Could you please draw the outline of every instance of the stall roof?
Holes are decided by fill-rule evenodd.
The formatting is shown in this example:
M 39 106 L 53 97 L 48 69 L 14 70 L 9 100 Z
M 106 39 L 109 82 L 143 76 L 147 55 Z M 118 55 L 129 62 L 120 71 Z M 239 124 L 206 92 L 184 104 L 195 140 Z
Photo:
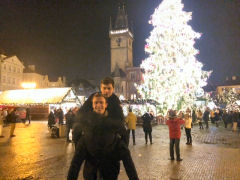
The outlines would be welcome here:
M 73 92 L 72 88 L 68 87 L 66 88 L 53 88 L 35 89 L 17 90 L 13 90 L 3 91 L 0 95 L 0 104 L 34 104 L 59 104 L 67 100 L 65 100 L 67 96 L 70 96 L 75 95 Z M 75 99 L 76 97 L 78 100 L 77 96 L 73 98 Z

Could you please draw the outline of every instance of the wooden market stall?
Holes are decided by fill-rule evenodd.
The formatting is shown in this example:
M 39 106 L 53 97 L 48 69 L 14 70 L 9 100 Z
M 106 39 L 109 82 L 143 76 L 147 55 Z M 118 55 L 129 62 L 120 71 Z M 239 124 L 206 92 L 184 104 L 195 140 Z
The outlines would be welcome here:
M 0 105 L 4 106 L 21 107 L 30 108 L 30 113 L 32 121 L 33 120 L 46 119 L 50 111 L 50 109 L 58 108 L 60 107 L 64 110 L 68 109 L 73 107 L 80 106 L 80 101 L 76 95 L 73 89 L 69 87 L 65 87 L 67 88 L 53 88 L 35 89 L 13 90 L 3 91 L 0 95 Z

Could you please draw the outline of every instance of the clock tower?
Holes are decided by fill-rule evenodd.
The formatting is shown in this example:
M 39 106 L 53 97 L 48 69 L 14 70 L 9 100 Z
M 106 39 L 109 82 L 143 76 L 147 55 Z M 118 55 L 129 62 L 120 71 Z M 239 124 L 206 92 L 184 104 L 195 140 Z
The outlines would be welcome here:
M 128 20 L 124 5 L 122 5 L 118 7 L 118 12 L 114 23 L 112 26 L 112 21 L 110 18 L 110 24 L 109 33 L 110 41 L 111 63 L 111 76 L 113 77 L 115 84 L 115 92 L 119 97 L 123 96 L 121 97 L 127 98 L 128 94 L 128 84 L 127 80 L 128 74 L 128 69 L 132 67 L 133 67 L 133 55 L 132 51 L 133 35 L 128 24 Z
M 118 11 L 117 16 L 115 20 L 115 22 L 112 27 L 112 22 L 110 18 L 110 26 L 109 35 L 110 39 L 111 57 L 111 73 L 113 73 L 117 67 L 118 68 L 122 71 L 125 72 L 127 67 L 132 67 L 133 65 L 133 55 L 132 51 L 133 35 L 129 28 L 127 15 L 125 11 L 124 5 L 118 7 Z
M 118 7 L 117 15 L 113 25 L 112 26 L 112 21 L 110 18 L 110 23 L 109 34 L 110 40 L 111 62 L 111 76 L 113 77 L 115 84 L 115 93 L 119 98 L 132 99 L 138 99 L 140 96 L 137 91 L 135 84 L 142 84 L 142 72 L 140 67 L 133 67 L 133 43 L 134 37 L 133 39 L 133 34 L 129 26 L 128 21 L 127 14 L 125 10 L 124 5 Z

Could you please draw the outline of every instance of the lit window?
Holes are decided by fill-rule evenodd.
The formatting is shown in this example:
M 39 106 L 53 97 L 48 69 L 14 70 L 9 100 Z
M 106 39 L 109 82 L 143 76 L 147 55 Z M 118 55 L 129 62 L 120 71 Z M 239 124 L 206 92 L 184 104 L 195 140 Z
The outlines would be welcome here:
M 6 82 L 6 78 L 7 77 L 3 76 L 2 81 L 4 84 Z

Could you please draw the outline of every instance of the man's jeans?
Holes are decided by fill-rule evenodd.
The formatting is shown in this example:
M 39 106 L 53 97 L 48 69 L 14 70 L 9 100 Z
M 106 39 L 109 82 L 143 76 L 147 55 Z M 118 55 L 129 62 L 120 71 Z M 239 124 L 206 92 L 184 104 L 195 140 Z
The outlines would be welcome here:
M 174 146 L 175 144 L 175 148 L 177 159 L 180 159 L 180 148 L 179 147 L 180 139 L 170 139 L 170 155 L 171 159 L 174 159 Z
M 128 144 L 129 146 L 130 136 L 130 131 L 132 131 L 133 144 L 135 144 L 135 130 L 133 129 L 128 129 L 127 131 L 129 140 L 128 138 Z

